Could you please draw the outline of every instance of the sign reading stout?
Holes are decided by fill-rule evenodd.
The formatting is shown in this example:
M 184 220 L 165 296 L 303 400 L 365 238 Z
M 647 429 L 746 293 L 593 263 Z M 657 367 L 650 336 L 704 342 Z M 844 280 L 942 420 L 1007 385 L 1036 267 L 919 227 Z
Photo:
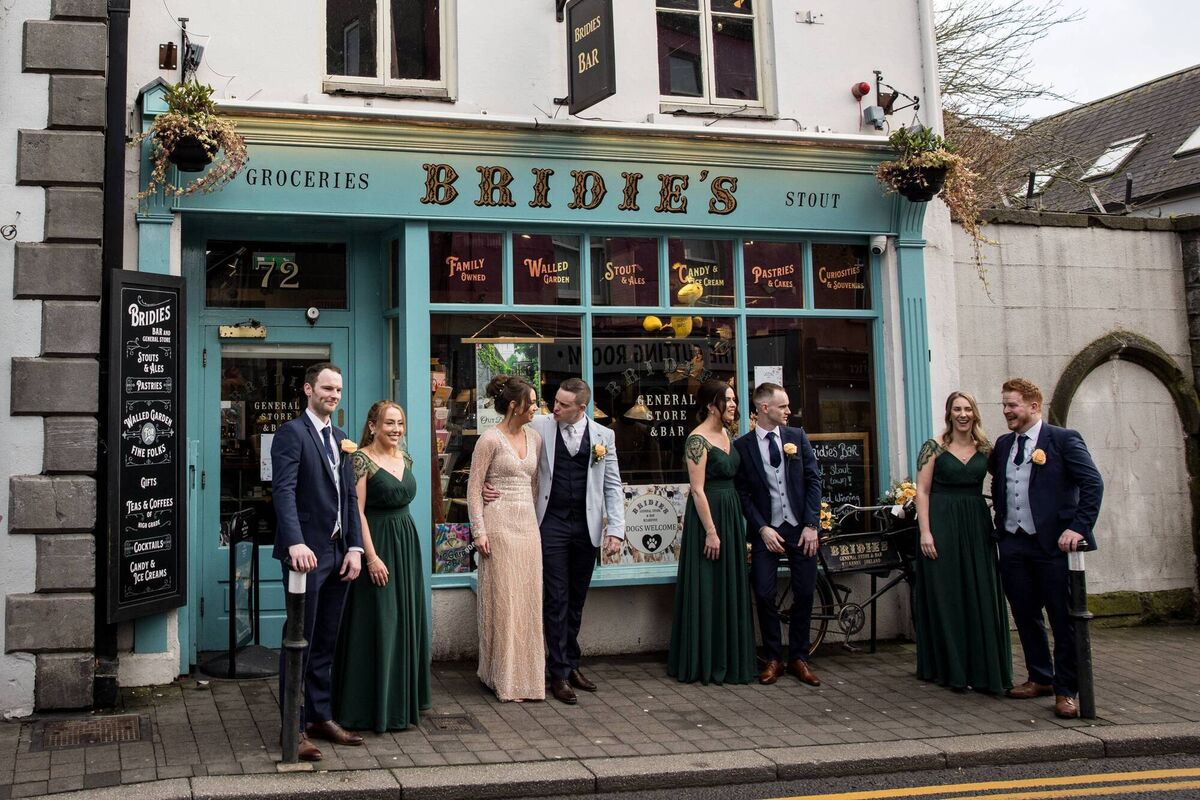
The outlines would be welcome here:
M 183 283 L 182 278 L 116 270 L 113 274 L 107 295 L 109 319 L 109 408 L 107 421 L 109 505 L 108 509 L 107 620 L 114 623 L 185 605 L 186 519 L 183 508 L 185 445 L 182 409 L 184 352 Z
M 615 62 L 612 0 L 574 0 L 566 6 L 566 17 L 568 44 L 568 113 L 576 114 L 615 94 Z

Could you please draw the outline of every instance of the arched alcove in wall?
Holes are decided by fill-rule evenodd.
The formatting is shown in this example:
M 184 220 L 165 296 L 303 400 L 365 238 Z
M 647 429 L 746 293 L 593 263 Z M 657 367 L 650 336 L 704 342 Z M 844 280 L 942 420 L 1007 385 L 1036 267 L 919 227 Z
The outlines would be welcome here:
M 1074 402 L 1080 422 L 1091 421 L 1086 427 L 1109 430 L 1118 443 L 1095 441 L 1097 450 L 1108 446 L 1110 455 L 1124 447 L 1130 451 L 1116 466 L 1123 480 L 1106 487 L 1105 505 L 1123 503 L 1116 528 L 1124 528 L 1126 541 L 1119 542 L 1137 556 L 1137 549 L 1129 546 L 1128 538 L 1136 537 L 1137 521 L 1155 513 L 1154 503 L 1146 503 L 1145 482 L 1162 480 L 1185 485 L 1173 492 L 1166 486 L 1161 494 L 1174 496 L 1181 524 L 1187 517 L 1187 533 L 1193 558 L 1192 591 L 1200 570 L 1200 454 L 1200 400 L 1191 379 L 1165 351 L 1147 337 L 1119 330 L 1096 340 L 1074 357 L 1057 382 L 1046 416 L 1051 424 L 1066 426 Z M 1139 402 L 1148 408 L 1115 425 L 1128 409 L 1118 407 L 1107 421 L 1102 413 L 1088 413 L 1089 406 L 1096 410 L 1095 398 L 1104 392 L 1096 371 L 1111 364 L 1108 380 L 1112 386 L 1109 402 L 1122 405 Z M 1141 450 L 1142 445 L 1155 439 L 1146 432 L 1155 433 L 1174 447 L 1160 448 L 1158 458 L 1179 458 L 1179 440 L 1173 440 L 1170 428 L 1177 420 L 1182 436 L 1182 459 L 1187 473 Z M 1187 545 L 1178 539 L 1173 551 L 1182 558 L 1186 553 Z M 1098 566 L 1104 563 L 1104 543 L 1097 555 Z M 1128 513 L 1141 500 L 1142 511 Z M 1121 530 L 1110 530 L 1110 536 L 1122 536 Z M 1153 564 L 1145 564 L 1143 570 L 1156 570 Z M 1140 367 L 1135 373 L 1122 364 Z M 1141 380 L 1141 390 L 1129 390 Z M 1103 453 L 1096 458 L 1102 463 Z M 1121 441 L 1132 437 L 1133 442 Z

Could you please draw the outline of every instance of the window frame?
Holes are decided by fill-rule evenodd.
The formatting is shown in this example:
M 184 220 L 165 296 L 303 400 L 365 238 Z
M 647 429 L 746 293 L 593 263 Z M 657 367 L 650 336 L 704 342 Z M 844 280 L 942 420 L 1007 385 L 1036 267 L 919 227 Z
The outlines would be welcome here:
M 1081 181 L 1092 181 L 1109 177 L 1120 171 L 1143 145 L 1150 135 L 1143 133 L 1115 141 L 1109 144 L 1102 153 L 1098 155 L 1091 165 L 1084 170 L 1080 177 Z M 1102 162 L 1114 154 L 1119 154 L 1119 157 L 1108 166 L 1102 166 Z
M 653 10 L 655 17 L 657 54 L 657 16 L 660 11 L 700 17 L 701 23 L 701 70 L 705 95 L 701 97 L 659 94 L 659 109 L 662 114 L 684 113 L 699 114 L 718 114 L 744 117 L 772 119 L 776 118 L 774 70 L 767 68 L 774 63 L 770 32 L 771 9 L 769 0 L 756 0 L 752 19 L 755 39 L 755 69 L 759 98 L 753 102 L 717 97 L 715 77 L 713 69 L 714 48 L 712 26 L 714 16 L 744 19 L 744 15 L 712 13 L 711 0 L 697 0 L 700 7 L 699 11 L 662 8 L 655 2 Z M 655 73 L 658 81 L 658 65 L 656 56 Z
M 439 32 L 441 41 L 440 54 L 441 80 L 394 79 L 390 77 L 390 52 L 387 46 L 392 19 L 390 0 L 376 0 L 376 61 L 378 76 L 370 77 L 331 74 L 326 71 L 328 60 L 322 62 L 322 92 L 326 94 L 352 94 L 436 99 L 454 101 L 457 94 L 457 0 L 439 0 Z M 321 40 L 323 49 L 328 39 L 328 14 L 322 5 Z M 326 4 L 337 0 L 325 0 Z

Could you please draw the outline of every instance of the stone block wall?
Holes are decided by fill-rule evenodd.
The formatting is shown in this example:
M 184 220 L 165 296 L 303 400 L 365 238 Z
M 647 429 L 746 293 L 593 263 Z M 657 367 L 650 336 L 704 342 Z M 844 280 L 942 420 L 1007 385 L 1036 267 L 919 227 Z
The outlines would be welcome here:
M 42 109 L 41 117 L 20 116 L 5 133 L 0 163 L 9 165 L 22 216 L 11 252 L 9 297 L 0 297 L 0 312 L 5 324 L 25 319 L 23 347 L 0 344 L 6 382 L 0 427 L 7 431 L 0 443 L 7 452 L 20 454 L 2 476 L 6 490 L 2 552 L 19 554 L 24 581 L 1 572 L 4 601 L 3 656 L 33 670 L 33 681 L 5 685 L 0 700 L 5 709 L 25 707 L 47 710 L 89 707 L 93 702 L 96 545 L 96 493 L 102 269 L 101 265 L 107 12 L 103 0 L 54 0 L 47 4 L 21 4 L 0 29 L 0 44 L 19 55 L 0 64 L 27 92 L 23 107 Z

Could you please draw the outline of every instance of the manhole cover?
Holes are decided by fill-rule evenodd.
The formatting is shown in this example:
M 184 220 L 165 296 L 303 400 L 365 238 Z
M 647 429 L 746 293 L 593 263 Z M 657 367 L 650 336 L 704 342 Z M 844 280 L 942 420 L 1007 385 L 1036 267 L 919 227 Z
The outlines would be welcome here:
M 92 745 L 142 741 L 149 721 L 138 715 L 119 715 L 81 719 L 46 720 L 35 723 L 31 737 L 30 752 L 67 749 Z
M 422 726 L 427 732 L 434 733 L 484 733 L 478 722 L 469 714 L 442 714 L 440 715 L 428 715 L 422 722 Z

